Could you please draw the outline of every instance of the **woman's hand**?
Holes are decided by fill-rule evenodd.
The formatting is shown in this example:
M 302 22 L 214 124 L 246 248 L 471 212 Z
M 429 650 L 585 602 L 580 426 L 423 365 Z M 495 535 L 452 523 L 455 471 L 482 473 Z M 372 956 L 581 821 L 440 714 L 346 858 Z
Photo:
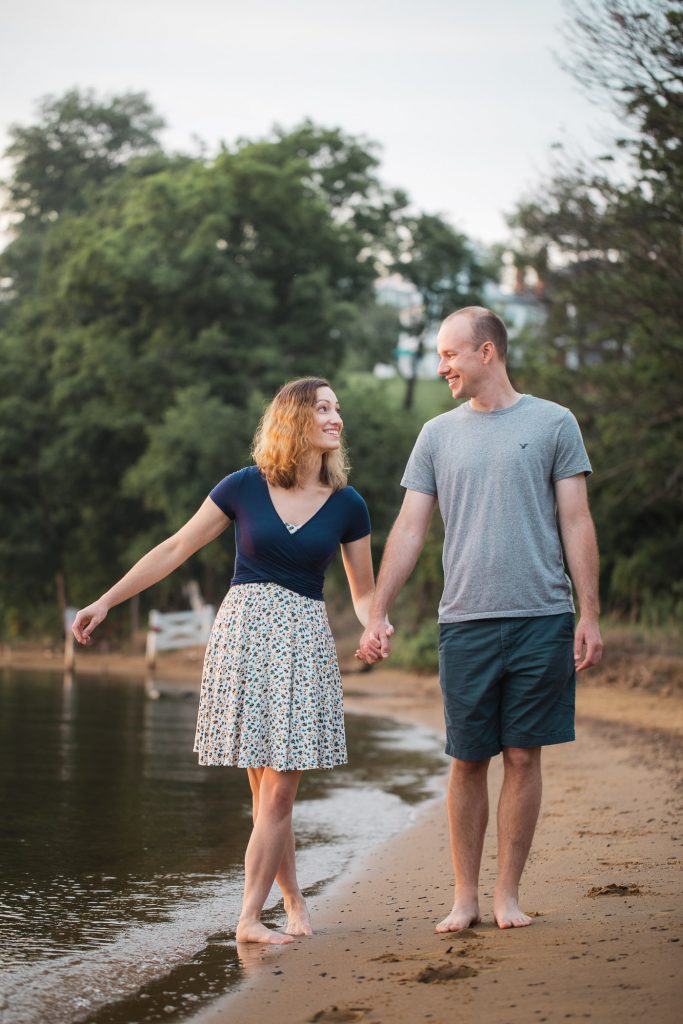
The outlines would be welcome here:
M 389 621 L 386 615 L 383 620 L 378 620 L 376 624 L 369 622 L 361 637 L 356 654 L 356 658 L 369 664 L 389 657 L 391 649 L 390 639 L 394 633 L 394 628 Z
M 72 625 L 72 631 L 79 644 L 86 645 L 90 642 L 91 636 L 94 630 L 107 616 L 109 608 L 105 602 L 100 599 L 83 609 L 79 610 Z

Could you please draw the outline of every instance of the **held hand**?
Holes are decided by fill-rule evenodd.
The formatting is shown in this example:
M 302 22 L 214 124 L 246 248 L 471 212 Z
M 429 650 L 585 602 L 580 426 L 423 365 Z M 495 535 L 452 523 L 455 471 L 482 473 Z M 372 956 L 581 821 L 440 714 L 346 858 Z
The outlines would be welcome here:
M 582 671 L 600 663 L 602 657 L 603 647 L 599 626 L 597 619 L 588 619 L 580 618 L 576 628 L 574 643 L 574 657 L 576 672 Z
M 389 656 L 390 652 L 390 639 L 396 631 L 386 616 L 383 620 L 368 624 L 362 636 L 355 656 L 368 664 L 372 664 Z
M 95 628 L 106 618 L 109 609 L 105 603 L 101 601 L 97 601 L 83 609 L 79 610 L 72 625 L 72 631 L 79 644 L 86 645 L 90 642 L 91 636 Z

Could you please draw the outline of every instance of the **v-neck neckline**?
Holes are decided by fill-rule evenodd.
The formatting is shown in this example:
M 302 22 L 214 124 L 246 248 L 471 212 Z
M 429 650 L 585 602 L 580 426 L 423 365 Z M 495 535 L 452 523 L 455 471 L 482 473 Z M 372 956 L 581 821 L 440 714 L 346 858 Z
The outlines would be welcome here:
M 259 474 L 266 491 L 272 511 L 285 530 L 288 536 L 292 537 L 298 534 L 318 516 L 328 504 L 334 496 L 337 491 L 332 491 L 326 499 L 312 515 L 303 524 L 288 524 L 291 525 L 296 525 L 297 529 L 293 531 L 290 530 L 287 523 L 278 512 L 271 494 L 268 482 L 262 474 Z

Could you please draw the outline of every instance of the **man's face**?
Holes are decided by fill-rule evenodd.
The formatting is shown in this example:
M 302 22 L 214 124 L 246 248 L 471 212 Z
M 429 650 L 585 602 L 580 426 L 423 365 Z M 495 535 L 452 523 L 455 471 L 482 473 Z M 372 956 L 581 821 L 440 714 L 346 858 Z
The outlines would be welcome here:
M 442 327 L 437 338 L 437 349 L 439 357 L 438 374 L 447 381 L 454 399 L 475 397 L 484 369 L 483 354 L 481 348 L 475 349 L 471 338 L 469 318 L 463 316 Z

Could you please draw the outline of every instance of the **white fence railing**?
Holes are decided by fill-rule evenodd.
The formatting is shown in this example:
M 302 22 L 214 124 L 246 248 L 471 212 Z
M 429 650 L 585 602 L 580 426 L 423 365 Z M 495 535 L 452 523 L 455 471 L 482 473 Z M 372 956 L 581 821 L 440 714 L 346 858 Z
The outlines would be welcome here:
M 149 668 L 154 667 L 157 653 L 161 651 L 179 649 L 192 646 L 206 646 L 215 616 L 215 607 L 206 604 L 198 611 L 163 613 L 156 611 L 150 611 L 146 647 L 146 663 Z

